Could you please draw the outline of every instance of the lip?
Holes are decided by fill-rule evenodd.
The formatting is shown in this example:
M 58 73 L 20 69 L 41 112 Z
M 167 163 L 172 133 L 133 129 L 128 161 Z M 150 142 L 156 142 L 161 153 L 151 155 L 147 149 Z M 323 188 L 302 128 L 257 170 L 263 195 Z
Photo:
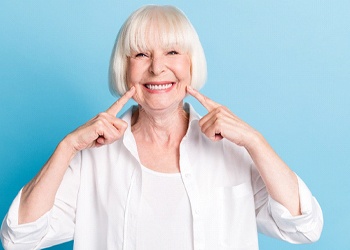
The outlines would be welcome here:
M 148 91 L 146 92 L 153 93 L 165 93 L 171 91 L 171 90 L 175 85 L 176 84 L 175 82 L 167 81 L 163 81 L 159 82 L 148 82 L 143 84 L 143 87 Z M 167 85 L 172 85 L 169 87 L 165 88 L 161 88 L 161 86 L 164 87 Z M 151 85 L 155 86 L 152 89 L 147 86 Z

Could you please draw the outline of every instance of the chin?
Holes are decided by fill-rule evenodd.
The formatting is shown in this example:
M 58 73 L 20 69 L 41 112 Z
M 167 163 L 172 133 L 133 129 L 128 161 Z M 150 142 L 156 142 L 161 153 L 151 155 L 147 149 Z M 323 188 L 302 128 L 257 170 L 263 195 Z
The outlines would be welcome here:
M 180 106 L 182 107 L 183 99 L 180 99 L 180 100 L 169 102 L 169 100 L 165 100 L 149 101 L 143 103 L 139 103 L 139 104 L 143 109 L 148 110 L 151 112 L 154 111 L 170 111 L 176 109 Z

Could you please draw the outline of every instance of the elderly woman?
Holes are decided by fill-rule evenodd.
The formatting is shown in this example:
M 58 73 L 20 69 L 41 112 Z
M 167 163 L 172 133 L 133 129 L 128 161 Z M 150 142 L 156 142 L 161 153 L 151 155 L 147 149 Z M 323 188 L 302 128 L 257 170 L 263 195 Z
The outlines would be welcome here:
M 294 243 L 306 243 L 315 241 L 320 237 L 323 221 L 321 209 L 302 180 L 279 158 L 260 133 L 241 120 L 228 109 L 197 92 L 206 81 L 206 66 L 205 57 L 197 33 L 183 13 L 173 6 L 144 6 L 132 14 L 121 28 L 113 52 L 110 65 L 111 90 L 122 96 L 105 112 L 101 113 L 65 137 L 59 144 L 51 157 L 34 179 L 21 190 L 11 206 L 2 226 L 1 238 L 5 249 L 38 249 L 74 239 L 74 249 L 258 249 L 257 231 Z M 209 112 L 201 118 L 188 103 L 182 103 L 188 93 L 197 99 Z M 131 97 L 139 104 L 131 107 L 120 119 L 116 116 Z

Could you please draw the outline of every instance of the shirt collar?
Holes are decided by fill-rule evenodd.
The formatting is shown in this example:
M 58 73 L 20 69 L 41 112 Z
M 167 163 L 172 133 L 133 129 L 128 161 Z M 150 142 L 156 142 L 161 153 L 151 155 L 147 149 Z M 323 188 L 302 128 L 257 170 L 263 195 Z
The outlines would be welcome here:
M 127 122 L 128 126 L 124 134 L 123 139 L 123 143 L 125 146 L 138 161 L 140 161 L 139 159 L 136 142 L 134 137 L 131 131 L 131 123 L 132 113 L 138 108 L 136 105 L 132 105 L 124 114 L 121 115 L 121 119 Z M 184 103 L 184 109 L 188 114 L 189 112 L 189 123 L 187 132 L 185 136 L 186 137 L 188 137 L 190 133 L 194 130 L 197 125 L 198 127 L 198 122 L 201 117 L 200 116 L 194 109 L 192 105 L 188 103 Z

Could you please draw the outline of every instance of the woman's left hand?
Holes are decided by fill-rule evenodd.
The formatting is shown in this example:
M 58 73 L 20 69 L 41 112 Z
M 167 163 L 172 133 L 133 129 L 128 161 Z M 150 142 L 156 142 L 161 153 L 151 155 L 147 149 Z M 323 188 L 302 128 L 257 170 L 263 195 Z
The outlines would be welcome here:
M 228 108 L 217 103 L 192 88 L 193 87 L 187 86 L 187 92 L 195 98 L 208 110 L 208 114 L 202 117 L 199 122 L 199 126 L 201 127 L 201 131 L 209 138 L 214 141 L 220 140 L 224 138 L 238 145 L 242 146 L 247 147 L 254 142 L 254 138 L 258 135 L 258 132 L 231 112 Z
M 225 138 L 236 144 L 246 148 L 253 160 L 264 182 L 268 191 L 272 198 L 280 203 L 288 209 L 292 215 L 301 215 L 299 198 L 298 181 L 296 175 L 291 170 L 275 152 L 263 137 L 262 135 L 240 119 L 225 107 L 213 101 L 190 87 L 187 87 L 187 92 L 195 98 L 208 110 L 208 114 L 200 119 L 199 124 L 203 133 L 212 140 L 216 141 Z

